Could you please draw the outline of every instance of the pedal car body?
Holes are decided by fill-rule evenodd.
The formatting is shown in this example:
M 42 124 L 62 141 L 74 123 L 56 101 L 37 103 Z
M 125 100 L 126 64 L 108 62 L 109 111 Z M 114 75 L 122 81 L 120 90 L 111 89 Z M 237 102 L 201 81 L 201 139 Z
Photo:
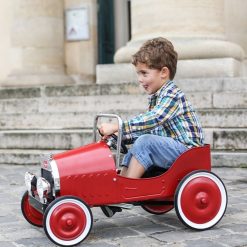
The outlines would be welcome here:
M 124 177 L 118 174 L 118 167 L 120 160 L 121 138 L 117 142 L 117 153 L 115 157 L 109 144 L 102 140 L 96 142 L 96 125 L 99 117 L 116 117 L 119 122 L 119 136 L 121 136 L 121 119 L 115 115 L 104 114 L 96 116 L 94 127 L 94 143 L 45 158 L 41 163 L 41 176 L 39 177 L 27 172 L 25 178 L 27 189 L 22 198 L 22 212 L 27 221 L 33 225 L 43 227 L 48 237 L 55 243 L 62 246 L 72 246 L 84 240 L 90 232 L 93 223 L 91 208 L 113 204 L 128 203 L 142 206 L 144 210 L 154 214 L 163 214 L 175 208 L 178 217 L 186 226 L 198 230 L 209 229 L 219 222 L 223 216 L 227 205 L 227 193 L 224 185 L 218 176 L 211 172 L 210 145 L 190 149 L 181 155 L 166 172 L 154 177 L 135 179 Z

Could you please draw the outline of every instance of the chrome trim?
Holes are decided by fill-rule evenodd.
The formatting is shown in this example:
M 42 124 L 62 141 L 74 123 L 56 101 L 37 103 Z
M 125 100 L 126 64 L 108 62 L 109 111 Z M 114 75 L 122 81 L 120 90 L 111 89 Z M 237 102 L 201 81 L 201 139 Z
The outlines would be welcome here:
M 50 163 L 51 171 L 54 181 L 54 185 L 53 196 L 55 197 L 57 192 L 61 191 L 60 190 L 60 178 L 58 168 L 55 160 L 53 158 Z
M 42 203 L 46 203 L 47 201 L 48 194 L 51 192 L 51 186 L 49 182 L 44 178 L 43 177 L 39 177 L 37 180 L 37 191 L 39 198 Z
M 121 118 L 118 115 L 114 114 L 97 114 L 94 120 L 93 137 L 93 142 L 96 142 L 96 137 L 97 125 L 98 119 L 102 117 L 111 118 L 117 118 L 118 122 L 118 138 L 117 145 L 116 162 L 116 167 L 119 167 L 120 163 L 120 154 L 122 138 L 122 128 L 123 122 Z
M 27 189 L 29 193 L 30 194 L 31 194 L 32 186 L 32 184 L 31 184 L 34 177 L 36 177 L 33 173 L 29 172 L 26 172 L 24 178 L 25 184 Z

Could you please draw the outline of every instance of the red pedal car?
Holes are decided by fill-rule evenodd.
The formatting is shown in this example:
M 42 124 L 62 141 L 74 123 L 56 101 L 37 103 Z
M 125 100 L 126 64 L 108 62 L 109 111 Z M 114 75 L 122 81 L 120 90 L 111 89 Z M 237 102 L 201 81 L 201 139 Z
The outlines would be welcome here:
M 152 172 L 139 179 L 132 179 L 119 175 L 120 151 L 126 151 L 125 145 L 121 142 L 122 130 L 122 121 L 117 115 L 107 114 L 96 115 L 94 123 L 94 143 L 69 151 L 51 156 L 43 160 L 41 164 L 41 176 L 39 177 L 26 171 L 25 180 L 27 190 L 22 197 L 21 208 L 25 219 L 34 226 L 43 227 L 49 239 L 60 246 L 73 246 L 84 240 L 90 232 L 93 222 L 91 208 L 115 204 L 126 203 L 141 207 L 152 214 L 163 214 L 174 208 L 178 217 L 187 227 L 197 230 L 206 230 L 217 224 L 224 215 L 227 205 L 227 191 L 221 179 L 211 171 L 210 145 L 190 149 L 181 155 L 168 170 L 160 174 Z M 119 126 L 119 138 L 114 140 L 111 136 L 108 141 L 102 140 L 96 142 L 97 122 L 100 117 L 118 118 Z

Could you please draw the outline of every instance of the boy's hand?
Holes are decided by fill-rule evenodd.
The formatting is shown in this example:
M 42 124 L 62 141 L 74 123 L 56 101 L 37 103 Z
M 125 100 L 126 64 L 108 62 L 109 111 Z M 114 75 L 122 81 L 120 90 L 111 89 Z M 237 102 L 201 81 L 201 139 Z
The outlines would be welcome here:
M 100 133 L 103 135 L 103 138 L 112 134 L 118 131 L 118 124 L 104 123 L 102 123 L 99 128 Z

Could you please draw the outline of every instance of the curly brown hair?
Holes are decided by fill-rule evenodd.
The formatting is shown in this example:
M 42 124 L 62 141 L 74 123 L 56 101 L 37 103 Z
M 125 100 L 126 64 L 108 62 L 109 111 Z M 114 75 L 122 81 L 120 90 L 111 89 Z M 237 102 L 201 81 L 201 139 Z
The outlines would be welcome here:
M 132 64 L 136 66 L 138 62 L 139 63 L 143 63 L 147 65 L 150 69 L 156 69 L 160 70 L 164 67 L 168 68 L 170 72 L 170 79 L 172 80 L 174 77 L 176 73 L 177 63 L 177 57 L 178 57 L 177 53 L 174 49 L 173 44 L 168 40 L 162 37 L 158 37 L 147 41 L 142 45 L 138 52 L 135 53 L 132 57 Z

